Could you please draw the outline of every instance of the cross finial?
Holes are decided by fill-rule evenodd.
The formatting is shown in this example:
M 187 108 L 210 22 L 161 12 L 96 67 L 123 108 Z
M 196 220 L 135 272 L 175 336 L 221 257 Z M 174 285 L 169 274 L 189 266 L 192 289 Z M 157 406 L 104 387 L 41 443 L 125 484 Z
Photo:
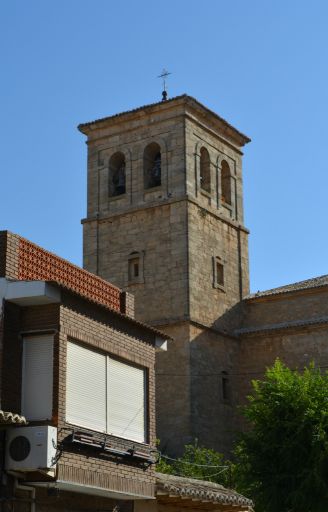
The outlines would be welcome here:
M 165 101 L 167 98 L 166 82 L 166 78 L 172 73 L 168 72 L 165 68 L 161 71 L 163 72 L 157 77 L 163 79 L 163 86 L 162 97 L 162 101 Z

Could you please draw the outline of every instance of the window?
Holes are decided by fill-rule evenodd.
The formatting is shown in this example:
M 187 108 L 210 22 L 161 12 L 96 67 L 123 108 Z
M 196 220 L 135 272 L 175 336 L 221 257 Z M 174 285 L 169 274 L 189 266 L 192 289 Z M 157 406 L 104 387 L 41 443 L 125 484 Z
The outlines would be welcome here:
M 161 186 L 161 168 L 162 164 L 160 146 L 155 142 L 150 144 L 145 148 L 144 153 L 144 161 L 143 159 L 144 167 L 144 188 L 147 189 L 159 186 Z
M 221 376 L 221 383 L 222 397 L 222 401 L 226 403 L 230 403 L 231 400 L 230 385 L 228 373 L 226 371 L 222 371 Z
M 131 281 L 135 280 L 139 278 L 139 267 L 140 263 L 139 261 L 139 257 L 137 257 L 129 260 L 129 281 Z
M 220 286 L 224 286 L 224 269 L 223 264 L 218 261 L 216 261 L 216 284 Z
M 73 342 L 67 342 L 66 416 L 68 422 L 79 426 L 140 442 L 146 442 L 146 373 L 144 369 L 136 367 L 80 345 Z
M 219 288 L 224 290 L 225 283 L 224 272 L 224 263 L 220 256 L 216 256 L 218 257 L 213 257 L 213 287 L 215 288 Z
M 209 154 L 206 148 L 202 147 L 200 151 L 200 185 L 203 190 L 209 193 L 211 192 L 211 186 L 210 165 L 210 159 Z
M 135 251 L 129 254 L 128 261 L 128 284 L 144 283 L 143 268 L 143 259 L 144 253 Z
M 52 418 L 53 392 L 53 335 L 43 335 L 45 336 L 26 337 L 23 341 L 22 387 L 22 397 L 21 412 L 28 420 L 32 421 L 47 420 Z
M 230 168 L 228 164 L 225 160 L 223 160 L 221 166 L 221 185 L 222 201 L 230 205 L 231 205 L 231 179 Z
M 109 164 L 109 196 L 112 197 L 121 195 L 126 193 L 126 175 L 125 168 L 126 168 L 124 155 L 119 152 L 113 155 L 110 159 Z

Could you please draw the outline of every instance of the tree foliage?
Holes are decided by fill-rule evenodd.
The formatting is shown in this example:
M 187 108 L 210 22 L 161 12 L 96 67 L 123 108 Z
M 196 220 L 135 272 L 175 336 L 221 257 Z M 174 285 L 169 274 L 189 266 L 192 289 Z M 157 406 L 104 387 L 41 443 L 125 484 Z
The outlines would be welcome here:
M 263 381 L 256 380 L 252 382 L 253 392 L 248 398 L 249 402 L 243 411 L 250 424 L 250 430 L 243 434 L 236 450 L 237 463 L 234 469 L 235 482 L 239 491 L 255 500 L 256 511 L 273 512 L 326 512 L 328 508 L 328 373 L 322 373 L 312 365 L 301 372 L 290 370 L 278 360 L 273 367 L 267 370 Z
M 199 479 L 222 484 L 225 486 L 229 486 L 230 482 L 230 467 L 229 463 L 225 462 L 223 455 L 213 450 L 198 446 L 197 439 L 194 444 L 185 445 L 183 454 L 180 458 L 173 460 L 162 457 L 156 467 L 156 471 L 191 478 Z

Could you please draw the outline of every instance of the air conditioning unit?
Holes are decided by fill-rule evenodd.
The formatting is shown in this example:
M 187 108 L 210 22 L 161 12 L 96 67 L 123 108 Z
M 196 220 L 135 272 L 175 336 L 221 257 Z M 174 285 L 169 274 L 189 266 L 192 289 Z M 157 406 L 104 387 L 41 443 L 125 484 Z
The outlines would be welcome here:
M 23 471 L 36 471 L 40 469 L 54 469 L 56 464 L 57 440 L 57 428 L 50 426 L 32 426 L 30 427 L 16 427 L 8 429 L 6 435 L 6 453 L 5 466 L 6 470 Z

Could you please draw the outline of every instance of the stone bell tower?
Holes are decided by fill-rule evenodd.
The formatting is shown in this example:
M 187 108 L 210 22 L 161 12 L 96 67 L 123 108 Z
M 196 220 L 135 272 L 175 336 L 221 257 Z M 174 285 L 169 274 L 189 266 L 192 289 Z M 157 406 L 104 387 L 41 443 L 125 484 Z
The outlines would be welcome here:
M 191 97 L 184 95 L 80 125 L 78 129 L 88 137 L 88 194 L 87 217 L 83 220 L 84 238 L 84 267 L 135 295 L 136 318 L 161 328 L 174 338 L 166 353 L 157 354 L 157 434 L 167 453 L 179 454 L 185 444 L 197 438 L 200 444 L 222 451 L 229 450 L 233 430 L 235 394 L 233 373 L 238 342 L 231 333 L 240 321 L 239 302 L 249 291 L 247 230 L 243 224 L 242 149 L 249 139 L 213 112 Z

